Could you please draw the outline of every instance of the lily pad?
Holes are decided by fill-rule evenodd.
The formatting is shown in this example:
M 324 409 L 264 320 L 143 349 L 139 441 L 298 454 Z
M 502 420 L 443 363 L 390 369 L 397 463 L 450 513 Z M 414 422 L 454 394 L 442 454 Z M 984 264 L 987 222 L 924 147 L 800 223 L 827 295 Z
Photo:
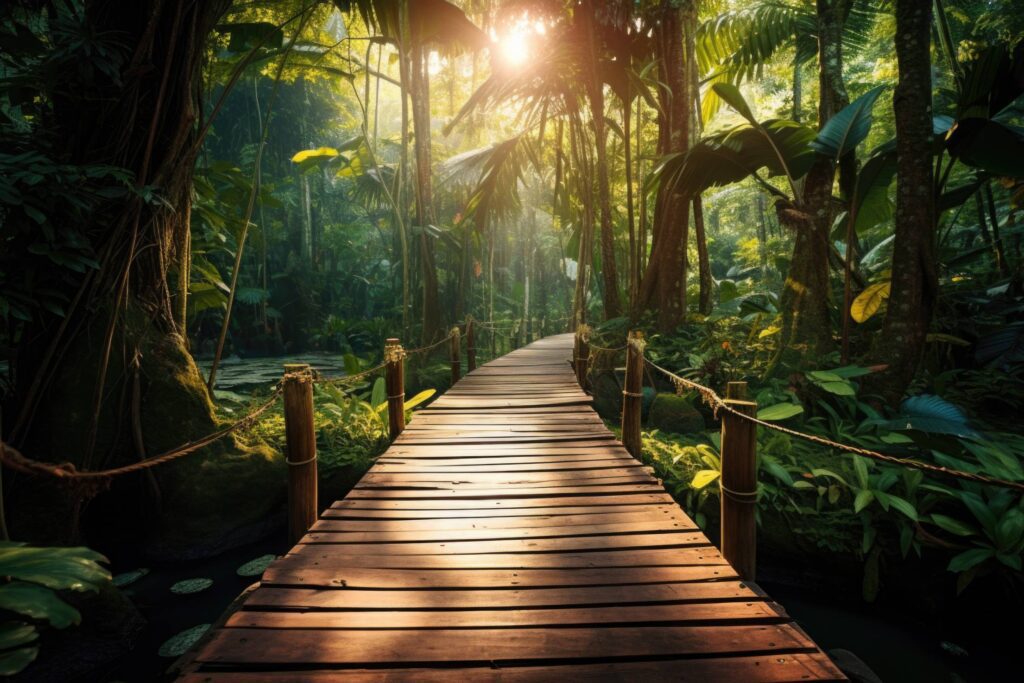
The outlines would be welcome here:
M 272 562 L 276 559 L 276 555 L 268 554 L 254 559 L 240 566 L 236 571 L 237 575 L 248 577 L 261 575 Z
M 116 575 L 112 578 L 112 583 L 118 587 L 123 587 L 132 584 L 148 574 L 150 569 L 146 568 L 139 568 L 141 569 L 134 570 Z
M 177 634 L 166 641 L 161 646 L 158 652 L 159 656 L 163 657 L 174 658 L 181 656 L 200 640 L 203 636 L 210 628 L 212 624 L 200 624 Z
M 191 594 L 203 591 L 213 585 L 213 580 L 208 578 L 195 578 L 179 581 L 170 587 L 171 592 L 177 594 Z

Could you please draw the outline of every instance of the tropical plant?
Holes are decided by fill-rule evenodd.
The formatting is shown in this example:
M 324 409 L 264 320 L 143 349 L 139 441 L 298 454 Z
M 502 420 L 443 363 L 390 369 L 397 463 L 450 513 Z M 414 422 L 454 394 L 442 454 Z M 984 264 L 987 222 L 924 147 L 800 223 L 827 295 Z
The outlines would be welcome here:
M 0 575 L 5 579 L 0 585 L 0 609 L 11 615 L 0 626 L 0 676 L 11 676 L 18 673 L 35 660 L 39 652 L 38 638 L 43 624 L 60 630 L 81 623 L 81 613 L 58 596 L 58 591 L 95 592 L 110 582 L 112 576 L 100 563 L 108 562 L 102 555 L 84 547 L 62 548 L 31 547 L 23 543 L 1 541 L 0 546 Z

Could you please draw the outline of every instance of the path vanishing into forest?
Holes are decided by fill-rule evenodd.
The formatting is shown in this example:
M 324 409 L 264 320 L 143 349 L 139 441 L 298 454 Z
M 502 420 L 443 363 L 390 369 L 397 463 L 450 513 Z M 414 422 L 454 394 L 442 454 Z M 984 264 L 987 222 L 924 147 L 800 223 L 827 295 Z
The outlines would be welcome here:
M 591 398 L 581 391 L 569 366 L 573 335 L 556 335 L 533 343 L 472 371 L 415 418 L 349 494 L 329 507 L 306 536 L 267 570 L 260 584 L 200 647 L 182 680 L 191 682 L 370 680 L 442 681 L 659 680 L 789 681 L 846 679 L 814 643 L 758 586 L 742 581 L 705 536 L 643 465 L 631 457 L 591 408 Z

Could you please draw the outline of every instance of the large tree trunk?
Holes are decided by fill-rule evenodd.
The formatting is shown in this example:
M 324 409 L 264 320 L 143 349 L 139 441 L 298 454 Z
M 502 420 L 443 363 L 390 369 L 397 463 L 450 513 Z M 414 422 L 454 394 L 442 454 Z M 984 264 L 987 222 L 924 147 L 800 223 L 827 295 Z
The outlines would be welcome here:
M 658 311 L 658 328 L 665 333 L 674 330 L 686 318 L 686 248 L 689 232 L 689 202 L 681 195 L 659 190 L 654 209 L 651 256 L 641 284 L 640 304 L 643 308 Z M 684 50 L 683 29 L 694 10 L 692 1 L 678 2 L 663 0 L 659 9 L 659 22 L 656 28 L 661 80 L 667 87 L 658 89 L 662 110 L 659 114 L 659 155 L 686 151 L 689 147 L 691 98 Z
M 894 403 L 900 399 L 916 372 L 934 310 L 937 290 L 934 249 L 936 219 L 933 194 L 931 85 L 930 40 L 931 4 L 909 0 L 897 0 L 895 7 L 896 21 L 895 45 L 898 68 L 898 80 L 893 99 L 896 129 L 897 181 L 894 247 L 892 261 L 891 295 L 877 351 L 881 361 L 890 367 L 877 386 L 888 401 Z
M 168 279 L 186 264 L 193 169 L 198 151 L 201 69 L 208 35 L 229 5 L 230 1 L 184 2 L 94 0 L 85 4 L 88 29 L 96 35 L 113 35 L 129 56 L 116 75 L 96 73 L 94 87 L 86 94 L 77 89 L 75 73 L 57 74 L 70 85 L 60 88 L 49 131 L 63 142 L 69 164 L 106 164 L 131 170 L 137 185 L 153 187 L 160 200 L 147 202 L 135 197 L 106 206 L 96 214 L 88 231 L 101 268 L 90 272 L 65 318 L 39 319 L 19 343 L 16 395 L 20 413 L 5 425 L 7 436 L 31 459 L 73 463 L 81 469 L 98 469 L 134 461 L 215 431 L 217 424 L 206 388 L 186 347 L 180 321 L 181 302 L 174 303 Z M 242 448 L 230 438 L 195 455 L 157 469 L 164 505 L 161 522 L 144 530 L 148 541 L 162 531 L 165 549 L 201 543 L 224 530 L 217 511 L 199 499 L 195 476 L 204 471 L 204 486 L 228 499 L 250 493 L 264 500 L 245 500 L 244 522 L 254 522 L 277 502 L 272 493 L 253 485 L 253 479 L 281 466 L 268 452 Z M 75 537 L 84 492 L 54 485 L 42 478 L 29 478 L 11 487 L 12 532 L 26 540 L 65 541 Z M 133 475 L 114 481 L 114 529 L 103 528 L 106 535 L 122 532 L 142 516 L 125 500 L 140 505 L 140 479 Z
M 793 255 L 780 301 L 783 314 L 783 328 L 780 337 L 780 352 L 795 351 L 803 358 L 816 358 L 834 347 L 829 306 L 829 237 L 833 216 L 832 193 L 836 172 L 830 160 L 822 159 L 815 163 L 805 180 L 802 200 L 797 207 L 777 205 L 780 222 L 795 231 Z M 818 129 L 849 102 L 843 79 L 842 35 L 844 23 L 850 8 L 850 0 L 817 0 L 819 86 Z

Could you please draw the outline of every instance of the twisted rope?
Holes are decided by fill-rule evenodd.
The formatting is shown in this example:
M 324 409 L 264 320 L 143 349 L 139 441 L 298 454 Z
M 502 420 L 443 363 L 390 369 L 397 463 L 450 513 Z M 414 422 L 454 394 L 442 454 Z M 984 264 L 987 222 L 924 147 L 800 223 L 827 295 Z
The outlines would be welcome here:
M 691 380 L 686 379 L 660 366 L 645 357 L 644 362 L 670 379 L 678 389 L 684 387 L 700 393 L 707 404 L 714 409 L 716 417 L 719 411 L 724 411 L 739 418 L 770 430 L 786 434 L 795 438 L 885 463 L 919 470 L 940 476 L 1011 489 L 1024 492 L 1024 483 L 1001 479 L 981 474 L 962 471 L 916 460 L 900 458 L 873 450 L 837 442 L 827 438 L 809 434 L 792 429 L 748 415 L 732 407 L 712 389 Z
M 30 474 L 42 474 L 66 480 L 100 480 L 144 470 L 181 458 L 205 447 L 233 433 L 246 430 L 254 426 L 260 417 L 277 403 L 283 392 L 283 384 L 279 384 L 269 399 L 251 411 L 246 415 L 227 426 L 204 437 L 183 444 L 162 454 L 124 466 L 96 471 L 79 471 L 71 462 L 59 463 L 51 463 L 36 461 L 28 458 L 11 446 L 0 440 L 0 462 L 16 470 Z

